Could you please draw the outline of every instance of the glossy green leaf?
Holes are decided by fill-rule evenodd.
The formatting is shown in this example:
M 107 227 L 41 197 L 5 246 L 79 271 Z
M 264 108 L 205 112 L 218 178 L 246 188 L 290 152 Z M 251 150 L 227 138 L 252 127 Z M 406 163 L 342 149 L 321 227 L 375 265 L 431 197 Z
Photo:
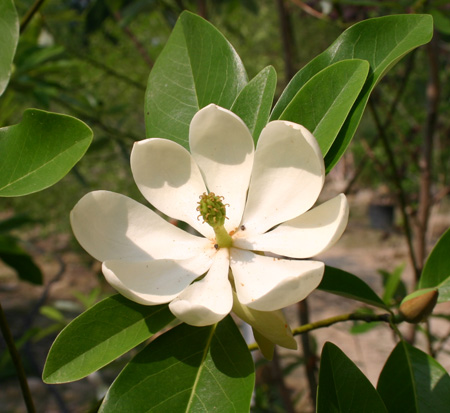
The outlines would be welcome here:
M 230 109 L 236 98 L 247 82 L 247 76 L 243 65 L 238 55 L 231 45 L 217 29 L 205 20 L 198 16 L 188 12 L 183 12 L 177 22 L 167 43 L 158 58 L 149 76 L 145 100 L 146 134 L 148 138 L 155 137 L 165 138 L 173 140 L 188 148 L 188 132 L 191 119 L 197 111 L 211 103 Z
M 369 71 L 369 65 L 367 61 L 357 59 L 340 61 L 329 66 L 322 70 L 310 79 L 297 93 L 287 106 L 279 118 L 301 124 L 311 131 L 317 140 L 323 155 L 327 154 L 338 134 L 365 82 Z
M 369 61 L 371 71 L 363 88 L 349 115 L 332 146 L 325 157 L 325 163 L 329 172 L 345 151 L 353 136 L 359 123 L 371 92 L 375 86 L 392 66 L 407 53 L 417 47 L 426 43 L 431 39 L 433 31 L 432 17 L 428 15 L 414 15 L 396 15 L 370 19 L 356 24 L 348 29 L 326 50 L 314 59 L 297 73 L 291 81 L 281 96 L 271 115 L 271 119 L 278 119 L 297 93 L 312 77 L 325 68 L 336 62 L 347 59 L 360 59 Z
M 34 109 L 27 109 L 24 113 L 22 121 L 18 124 L 0 129 L 0 185 L 0 196 L 8 197 L 25 195 L 42 190 L 54 184 L 66 175 L 75 164 L 84 154 L 91 143 L 93 134 L 91 129 L 81 121 L 73 117 Z
M 319 375 L 319 380 L 317 400 L 317 413 L 382 413 L 387 412 L 386 408 L 380 396 L 370 382 L 354 363 L 334 344 L 327 342 L 324 346 L 322 351 Z
M 446 281 L 450 275 L 450 228 L 440 238 L 432 250 L 426 262 L 419 281 L 418 289 L 433 287 L 440 287 L 446 284 Z M 444 295 L 441 296 L 441 287 L 440 290 L 439 302 L 443 300 Z
M 1 44 L 0 51 L 0 95 L 2 95 L 9 81 L 12 64 L 16 49 L 19 37 L 19 22 L 18 17 L 13 0 L 0 0 L 0 39 Z
M 51 348 L 44 368 L 43 379 L 46 383 L 60 383 L 78 380 L 103 367 L 158 332 L 174 319 L 167 305 L 155 306 L 144 306 L 133 302 L 119 295 L 115 295 L 105 299 L 89 309 L 75 319 L 58 335 Z
M 17 274 L 20 279 L 37 285 L 42 285 L 43 279 L 42 273 L 38 266 L 34 262 L 32 258 L 19 244 L 15 238 L 7 234 L 0 234 L 0 260 L 16 271 Z
M 384 309 L 389 309 L 378 296 L 366 283 L 356 276 L 347 272 L 330 266 L 326 266 L 324 275 L 318 289 L 324 291 L 341 296 L 369 304 Z
M 267 124 L 272 106 L 273 99 L 276 87 L 276 82 L 277 78 L 275 69 L 271 66 L 268 66 L 255 76 L 241 91 L 231 109 L 235 113 L 246 123 L 256 143 L 263 128 Z
M 450 377 L 443 367 L 435 360 L 427 354 L 405 342 L 400 341 L 390 355 L 380 375 L 377 387 L 378 391 L 390 413 L 402 412 L 407 413 L 448 413 L 450 404 Z
M 249 411 L 254 384 L 254 367 L 251 355 L 241 334 L 229 315 L 228 317 L 216 325 L 204 327 L 194 327 L 183 324 L 158 337 L 143 350 L 124 368 L 107 393 L 99 411 L 103 413 L 110 412 L 221 412 L 226 413 L 233 412 L 240 413 Z

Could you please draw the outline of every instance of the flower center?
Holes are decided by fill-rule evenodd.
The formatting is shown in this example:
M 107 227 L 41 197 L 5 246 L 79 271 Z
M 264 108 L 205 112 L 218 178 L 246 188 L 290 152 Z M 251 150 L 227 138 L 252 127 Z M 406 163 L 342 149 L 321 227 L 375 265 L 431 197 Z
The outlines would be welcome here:
M 196 209 L 199 213 L 198 219 L 201 216 L 204 222 L 210 225 L 214 230 L 216 237 L 216 244 L 218 248 L 223 247 L 231 247 L 232 243 L 232 238 L 225 229 L 224 224 L 226 218 L 226 210 L 225 206 L 228 205 L 223 203 L 224 197 L 216 195 L 212 192 L 208 193 L 209 194 L 204 193 L 200 196 L 200 200 Z

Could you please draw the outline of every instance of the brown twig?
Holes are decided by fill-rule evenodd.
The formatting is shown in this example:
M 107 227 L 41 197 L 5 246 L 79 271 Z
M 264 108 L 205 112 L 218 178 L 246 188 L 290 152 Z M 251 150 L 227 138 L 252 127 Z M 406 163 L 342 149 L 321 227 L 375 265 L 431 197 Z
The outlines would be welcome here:
M 122 28 L 123 32 L 127 35 L 135 46 L 137 50 L 143 59 L 150 68 L 152 68 L 154 63 L 143 44 L 140 41 L 133 32 L 128 26 L 124 25 Z M 121 14 L 117 11 L 112 15 L 118 24 L 122 19 L 122 18 Z
M 312 16 L 319 19 L 328 21 L 329 19 L 327 15 L 316 10 L 304 2 L 299 0 L 292 0 L 290 1 L 299 7 L 303 10 L 303 11 Z
M 306 375 L 308 381 L 310 400 L 315 411 L 316 407 L 317 385 L 317 380 L 316 376 L 317 370 L 317 362 L 318 358 L 311 348 L 310 341 L 310 337 L 307 332 L 301 335 L 301 342 L 304 360 Z M 300 322 L 301 325 L 305 325 L 309 324 L 309 311 L 307 299 L 306 299 L 298 303 L 298 310 Z
M 21 360 L 20 355 L 17 349 L 6 318 L 3 309 L 0 303 L 0 327 L 13 363 L 15 367 L 18 377 L 23 396 L 27 409 L 28 413 L 34 413 L 36 412 L 30 390 L 28 384 L 26 374 Z
M 415 252 L 420 271 L 416 275 L 416 281 L 418 281 L 426 256 L 426 238 L 432 201 L 431 189 L 432 181 L 432 160 L 434 144 L 434 137 L 437 123 L 440 94 L 440 86 L 438 62 L 438 58 L 436 48 L 436 37 L 426 47 L 428 57 L 430 72 L 430 77 L 427 89 L 427 115 L 425 127 L 423 145 L 419 160 L 420 176 L 419 204 L 417 214 L 417 227 L 415 241 Z
M 295 75 L 294 58 L 294 39 L 292 27 L 291 19 L 284 0 L 276 0 L 278 10 L 280 25 L 280 29 L 283 49 L 285 72 L 286 84 Z
M 401 79 L 400 85 L 394 98 L 386 114 L 383 124 L 384 129 L 388 128 L 396 112 L 404 92 L 415 63 L 416 49 L 409 54 L 407 61 L 405 71 Z M 358 166 L 355 168 L 355 172 L 353 176 L 350 180 L 343 192 L 347 194 L 349 193 L 367 164 L 367 159 L 368 155 L 364 155 L 360 161 Z M 369 147 L 373 148 L 378 141 L 379 135 L 377 135 L 370 143 Z
M 37 13 L 45 1 L 46 0 L 36 0 L 30 8 L 22 19 L 20 23 L 20 33 L 22 33 L 26 28 L 35 14 Z
M 401 215 L 402 213 L 403 228 L 407 243 L 409 256 L 417 280 L 420 275 L 420 270 L 413 245 L 413 235 L 410 223 L 410 218 L 408 214 L 408 207 L 407 200 L 401 179 L 395 156 L 385 130 L 382 125 L 373 99 L 369 99 L 369 107 L 373 116 L 378 133 L 384 147 L 391 170 L 391 178 L 396 189 L 396 194 L 400 207 Z

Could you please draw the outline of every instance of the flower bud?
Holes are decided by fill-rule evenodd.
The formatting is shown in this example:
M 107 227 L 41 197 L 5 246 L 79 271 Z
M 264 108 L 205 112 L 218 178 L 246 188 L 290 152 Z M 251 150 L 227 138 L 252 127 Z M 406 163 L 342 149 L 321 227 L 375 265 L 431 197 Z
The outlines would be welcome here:
M 399 311 L 406 321 L 410 323 L 418 323 L 425 320 L 432 312 L 437 302 L 439 294 L 437 288 L 429 288 L 416 291 L 404 298 L 400 306 Z

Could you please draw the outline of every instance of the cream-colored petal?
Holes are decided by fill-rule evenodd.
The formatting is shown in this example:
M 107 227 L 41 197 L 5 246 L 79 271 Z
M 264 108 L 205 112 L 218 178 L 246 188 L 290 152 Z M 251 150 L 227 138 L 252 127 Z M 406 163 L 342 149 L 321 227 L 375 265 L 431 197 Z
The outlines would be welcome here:
M 107 191 L 96 191 L 87 194 L 77 203 L 71 212 L 70 217 L 72 228 L 75 236 L 83 248 L 95 258 L 101 261 L 112 260 L 144 260 L 165 258 L 170 259 L 183 259 L 195 256 L 214 247 L 210 240 L 192 235 L 174 226 L 145 206 L 123 195 Z
M 246 125 L 240 118 L 230 111 L 213 104 L 198 111 L 191 121 L 189 133 L 190 150 L 202 173 L 209 191 L 224 197 L 224 201 L 227 205 L 227 219 L 224 225 L 228 231 L 234 230 L 239 226 L 244 208 L 249 181 L 253 164 L 254 146 L 252 137 Z
M 312 207 L 320 194 L 324 182 L 325 172 L 323 158 L 317 142 L 312 134 L 302 126 L 291 122 L 283 121 L 272 121 L 263 130 L 257 145 L 247 201 L 242 222 L 245 228 L 242 235 L 244 237 L 265 232 L 274 226 L 298 216 Z
M 199 169 L 189 152 L 177 143 L 165 139 L 153 138 L 135 143 L 131 155 L 131 167 L 134 178 L 138 187 L 147 200 L 157 209 L 170 217 L 186 222 L 202 234 L 212 239 L 214 235 L 212 228 L 199 219 L 197 209 L 199 198 L 207 190 Z
M 234 279 L 236 292 L 239 300 L 242 304 L 259 311 L 272 311 L 286 307 L 304 299 L 318 286 L 322 278 L 324 270 L 324 263 L 313 261 L 289 260 L 259 255 L 249 251 L 232 248 L 230 263 Z
M 204 326 L 214 324 L 220 321 L 231 311 L 232 305 L 232 291 L 230 283 L 228 279 L 229 261 L 229 254 L 227 249 L 222 249 L 217 252 L 214 258 L 212 265 L 205 277 L 199 281 L 193 283 L 168 305 L 171 311 L 179 320 L 194 326 Z
M 334 198 L 318 206 L 299 216 L 280 225 L 273 230 L 261 235 L 257 235 L 246 238 L 237 238 L 233 246 L 244 249 L 258 251 L 268 251 L 276 254 L 293 258 L 308 258 L 320 254 L 337 242 L 343 233 L 347 224 L 349 212 L 348 203 L 345 195 L 341 194 Z
M 131 262 L 110 260 L 103 263 L 102 267 L 102 271 L 109 284 L 115 288 L 118 292 L 131 300 L 144 305 L 155 305 L 169 302 L 175 298 L 197 278 L 207 271 L 212 262 L 212 258 L 205 254 L 190 259 L 177 261 L 164 259 L 160 260 Z
M 297 349 L 297 343 L 293 336 L 290 328 L 281 310 L 271 311 L 259 311 L 251 308 L 240 303 L 235 292 L 233 292 L 233 312 L 244 321 L 251 325 L 253 329 L 259 333 L 271 342 L 286 348 L 293 349 Z

